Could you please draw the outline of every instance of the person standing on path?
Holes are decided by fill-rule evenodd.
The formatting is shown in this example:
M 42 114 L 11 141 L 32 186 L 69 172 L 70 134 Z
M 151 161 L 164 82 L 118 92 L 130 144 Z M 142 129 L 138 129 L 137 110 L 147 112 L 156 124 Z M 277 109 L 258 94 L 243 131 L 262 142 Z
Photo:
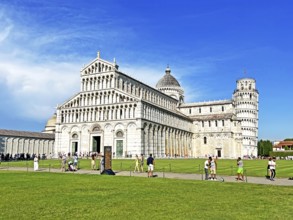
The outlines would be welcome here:
M 96 163 L 95 159 L 96 155 L 94 154 L 92 154 L 91 157 L 91 169 L 94 170 L 96 169 Z
M 216 164 L 215 160 L 211 157 L 209 157 L 210 162 L 210 166 L 211 180 L 216 180 Z
M 204 164 L 205 176 L 205 180 L 208 180 L 209 178 L 209 171 L 210 163 L 210 159 L 207 159 Z
M 73 166 L 74 169 L 77 170 L 78 170 L 78 153 L 76 152 L 73 159 L 74 159 Z
M 155 165 L 154 157 L 153 159 L 152 155 L 151 153 L 147 160 L 148 170 L 148 177 L 153 177 L 154 163 Z
M 237 168 L 238 166 L 237 173 L 237 180 L 241 180 L 244 181 L 243 168 L 243 162 L 240 157 L 238 157 L 237 162 Z M 240 177 L 241 175 L 241 179 Z
M 267 171 L 267 178 L 268 180 L 271 176 L 271 172 L 270 167 L 272 159 L 270 156 L 268 160 Z
M 137 154 L 135 157 L 135 164 L 134 173 L 137 172 L 139 172 L 139 159 Z
M 141 154 L 140 161 L 140 169 L 142 173 L 144 170 L 144 156 L 145 155 Z
M 61 172 L 65 172 L 66 170 L 66 154 L 64 153 L 61 158 Z
M 40 168 L 39 167 L 38 161 L 39 161 L 37 156 L 35 154 L 34 161 L 34 171 L 36 171 Z
M 105 169 L 105 159 L 103 155 L 102 154 L 100 161 L 100 174 L 102 174 Z
M 274 180 L 276 173 L 275 168 L 276 170 L 276 159 L 277 158 L 273 157 L 270 163 L 270 174 L 271 172 L 270 179 L 271 181 L 275 181 Z

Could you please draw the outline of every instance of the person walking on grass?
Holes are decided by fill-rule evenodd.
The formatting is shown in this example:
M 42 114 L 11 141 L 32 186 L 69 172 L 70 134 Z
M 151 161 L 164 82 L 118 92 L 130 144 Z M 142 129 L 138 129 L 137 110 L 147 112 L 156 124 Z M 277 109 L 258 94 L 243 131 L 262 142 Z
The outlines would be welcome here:
M 134 173 L 137 172 L 139 172 L 139 159 L 137 154 L 135 157 L 135 164 Z
M 274 181 L 274 180 L 276 173 L 275 168 L 276 170 L 276 159 L 277 158 L 273 157 L 270 163 L 270 180 L 273 181 Z
M 238 157 L 237 162 L 237 168 L 238 166 L 237 173 L 237 178 L 235 179 L 240 180 L 244 181 L 243 168 L 243 162 L 240 157 Z
M 154 157 L 153 159 L 152 155 L 151 153 L 147 160 L 148 170 L 148 177 L 153 177 L 154 163 L 155 165 Z

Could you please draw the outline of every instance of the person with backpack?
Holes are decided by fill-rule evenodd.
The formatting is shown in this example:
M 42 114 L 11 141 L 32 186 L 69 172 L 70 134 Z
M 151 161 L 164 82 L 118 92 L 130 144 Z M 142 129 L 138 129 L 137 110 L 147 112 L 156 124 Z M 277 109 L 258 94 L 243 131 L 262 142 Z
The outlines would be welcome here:
M 151 153 L 147 160 L 148 170 L 148 177 L 153 177 L 154 163 L 155 165 L 154 157 L 153 159 L 152 155 Z

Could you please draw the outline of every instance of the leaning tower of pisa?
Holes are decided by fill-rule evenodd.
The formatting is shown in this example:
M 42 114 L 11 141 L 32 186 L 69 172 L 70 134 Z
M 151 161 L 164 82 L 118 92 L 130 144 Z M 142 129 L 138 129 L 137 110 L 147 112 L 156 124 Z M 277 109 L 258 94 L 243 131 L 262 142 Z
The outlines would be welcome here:
M 256 88 L 256 83 L 255 79 L 249 78 L 243 78 L 238 80 L 237 81 L 237 87 L 233 94 L 233 99 L 235 107 L 237 117 L 241 122 L 243 140 L 243 144 L 242 155 L 257 156 L 258 129 L 258 102 L 259 94 Z

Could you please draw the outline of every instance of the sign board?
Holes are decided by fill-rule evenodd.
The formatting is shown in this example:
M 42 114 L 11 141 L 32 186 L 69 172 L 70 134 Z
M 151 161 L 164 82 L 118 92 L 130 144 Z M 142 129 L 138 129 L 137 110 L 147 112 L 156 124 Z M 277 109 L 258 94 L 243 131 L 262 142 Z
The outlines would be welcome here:
M 112 168 L 112 147 L 110 146 L 104 146 L 104 164 L 105 168 L 104 166 L 105 170 L 113 169 Z

